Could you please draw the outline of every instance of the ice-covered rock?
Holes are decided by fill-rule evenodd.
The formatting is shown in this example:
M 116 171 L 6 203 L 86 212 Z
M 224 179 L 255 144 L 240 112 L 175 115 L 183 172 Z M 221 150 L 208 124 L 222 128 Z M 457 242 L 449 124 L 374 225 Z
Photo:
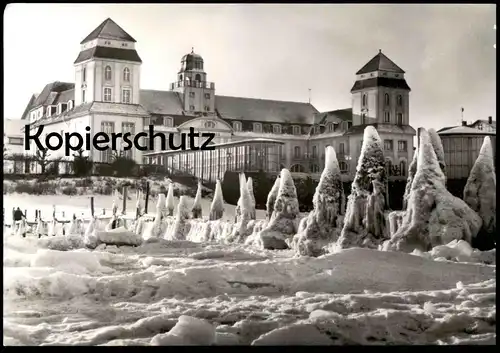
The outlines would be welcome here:
M 202 192 L 202 185 L 201 181 L 199 181 L 197 191 L 192 208 L 192 210 L 191 210 L 193 218 L 202 218 L 202 208 L 201 204 Z
M 388 233 L 386 229 L 384 213 L 387 208 L 387 177 L 384 154 L 383 153 L 381 140 L 376 130 L 373 126 L 367 126 L 364 131 L 363 144 L 350 194 L 347 205 L 343 228 L 335 248 L 338 250 L 353 247 L 364 247 L 377 248 L 384 240 L 388 238 Z
M 97 239 L 97 243 L 99 244 L 103 243 L 107 245 L 126 246 L 138 246 L 142 244 L 142 237 L 131 231 L 122 226 L 112 229 L 99 230 L 95 231 L 95 235 Z
M 174 214 L 175 207 L 174 192 L 174 184 L 171 182 L 169 185 L 168 189 L 168 193 L 166 199 L 166 203 L 167 215 L 169 216 L 173 216 Z
M 260 241 L 260 245 L 265 249 L 285 249 L 289 248 L 287 243 L 297 232 L 298 224 L 299 208 L 296 189 L 294 182 L 290 173 L 287 169 L 282 169 L 280 177 L 280 185 L 273 212 L 270 220 L 266 227 L 259 233 Z
M 94 249 L 95 249 L 98 244 L 98 241 L 95 232 L 97 228 L 97 219 L 94 215 L 94 217 L 91 217 L 90 221 L 85 231 L 84 238 L 84 245 L 89 248 Z
M 296 253 L 305 256 L 319 256 L 325 253 L 325 247 L 329 244 L 336 241 L 339 235 L 338 224 L 338 218 L 341 212 L 344 195 L 342 180 L 339 166 L 335 151 L 332 146 L 327 146 L 325 156 L 325 166 L 313 197 L 313 205 L 314 209 L 309 214 L 305 221 L 301 221 L 301 231 L 294 236 L 292 246 Z
M 216 335 L 215 326 L 204 320 L 189 316 L 183 315 L 180 316 L 176 325 L 168 332 L 163 334 L 159 334 L 153 337 L 151 341 L 151 345 L 156 346 L 183 345 L 202 345 L 209 346 L 215 344 Z
M 223 217 L 224 209 L 224 203 L 221 184 L 219 179 L 217 180 L 214 194 L 210 209 L 209 220 L 212 220 L 211 221 L 220 219 Z
M 434 246 L 446 244 L 454 240 L 464 240 L 470 243 L 472 238 L 476 236 L 482 224 L 481 218 L 462 200 L 453 196 L 445 188 L 445 178 L 438 161 L 428 134 L 425 130 L 421 128 L 420 141 L 417 169 L 412 185 L 408 202 L 408 208 L 404 213 L 401 226 L 383 246 L 384 250 L 395 250 L 411 252 L 415 249 L 428 252 Z
M 496 177 L 493 152 L 490 137 L 485 136 L 480 152 L 472 168 L 468 179 L 464 189 L 464 200 L 467 205 L 480 216 L 483 222 L 482 227 L 476 238 L 472 238 L 472 244 L 481 250 L 489 250 L 495 247 L 496 241 Z
M 279 191 L 280 183 L 280 176 L 278 176 L 275 181 L 272 188 L 269 193 L 267 198 L 266 207 L 266 219 L 269 221 L 271 218 L 272 214 L 274 210 L 274 206 Z

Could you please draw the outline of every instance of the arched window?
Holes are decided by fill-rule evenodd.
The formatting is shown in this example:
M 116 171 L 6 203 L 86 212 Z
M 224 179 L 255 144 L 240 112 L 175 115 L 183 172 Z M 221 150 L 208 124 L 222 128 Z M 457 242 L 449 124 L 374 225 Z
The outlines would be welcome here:
M 397 124 L 399 125 L 403 125 L 403 114 L 401 113 L 397 113 Z
M 317 157 L 317 146 L 312 146 L 312 157 L 315 158 Z
M 130 70 L 128 68 L 124 68 L 123 75 L 123 80 L 126 82 L 130 82 Z
M 367 95 L 365 94 L 363 94 L 362 99 L 362 106 L 365 107 L 367 106 Z
M 183 76 L 181 73 L 179 76 L 179 81 L 183 81 Z
M 85 82 L 86 82 L 86 69 L 84 66 L 82 73 L 82 81 Z
M 402 95 L 398 95 L 397 98 L 397 104 L 398 106 L 402 106 L 403 104 L 403 100 Z
M 112 78 L 112 71 L 110 66 L 106 66 L 105 69 L 105 80 L 111 80 Z
M 201 75 L 200 74 L 196 74 L 195 76 L 195 80 L 197 81 L 201 81 Z
M 384 100 L 385 106 L 389 106 L 390 104 L 390 98 L 388 93 L 385 93 L 384 98 Z
M 301 154 L 301 151 L 300 146 L 295 146 L 294 149 L 294 156 L 295 158 L 299 158 Z
M 405 176 L 406 170 L 407 166 L 406 168 L 406 162 L 403 160 L 401 160 L 400 163 L 400 168 L 401 176 Z
M 296 173 L 304 173 L 305 171 L 304 167 L 303 166 L 299 164 L 296 164 L 294 165 L 290 168 L 291 172 Z

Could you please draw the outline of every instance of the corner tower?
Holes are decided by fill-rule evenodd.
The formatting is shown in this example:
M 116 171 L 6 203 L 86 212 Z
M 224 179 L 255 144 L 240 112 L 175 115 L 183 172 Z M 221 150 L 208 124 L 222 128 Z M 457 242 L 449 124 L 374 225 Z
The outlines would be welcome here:
M 405 72 L 385 55 L 379 49 L 379 53 L 374 57 L 356 73 L 356 80 L 351 90 L 352 97 L 353 125 L 375 124 L 373 123 L 384 124 L 409 125 L 409 93 L 411 90 L 406 81 L 404 76 Z
M 112 19 L 108 18 L 89 34 L 81 43 L 81 50 L 74 63 L 75 71 L 75 106 L 96 101 L 113 103 L 134 104 L 139 104 L 139 97 L 140 67 L 142 62 L 135 48 L 136 40 L 115 23 Z
M 184 55 L 181 60 L 181 67 L 177 75 L 177 81 L 171 84 L 171 90 L 179 92 L 182 98 L 184 110 L 191 113 L 206 114 L 213 114 L 215 110 L 215 86 L 213 82 L 208 82 L 206 73 L 204 70 L 204 62 L 202 57 L 194 52 L 194 47 L 191 53 Z

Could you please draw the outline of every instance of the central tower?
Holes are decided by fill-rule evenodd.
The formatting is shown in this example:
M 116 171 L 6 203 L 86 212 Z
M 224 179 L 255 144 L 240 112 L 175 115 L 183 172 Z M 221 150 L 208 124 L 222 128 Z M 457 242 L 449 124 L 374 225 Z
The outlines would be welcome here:
M 208 82 L 206 73 L 204 70 L 204 61 L 202 57 L 194 52 L 194 47 L 191 53 L 184 55 L 181 60 L 181 67 L 177 75 L 177 82 L 171 84 L 171 90 L 181 93 L 183 104 L 183 109 L 189 113 L 202 114 L 206 115 L 215 113 L 215 86 L 213 82 Z

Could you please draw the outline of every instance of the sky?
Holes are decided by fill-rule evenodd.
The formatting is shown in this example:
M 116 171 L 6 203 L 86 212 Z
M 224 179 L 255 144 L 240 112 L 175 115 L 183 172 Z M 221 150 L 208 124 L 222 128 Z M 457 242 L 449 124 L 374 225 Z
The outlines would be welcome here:
M 216 94 L 232 96 L 307 102 L 311 91 L 311 102 L 320 112 L 351 107 L 351 89 L 357 71 L 381 50 L 406 72 L 406 79 L 412 90 L 410 94 L 410 123 L 413 127 L 438 128 L 460 124 L 462 106 L 465 120 L 472 121 L 492 116 L 496 121 L 496 54 L 495 5 L 371 4 L 8 4 L 4 13 L 4 118 L 19 118 L 33 93 L 39 93 L 47 83 L 55 81 L 74 82 L 74 62 L 80 50 L 80 41 L 109 16 L 136 40 L 136 48 L 142 60 L 140 88 L 146 89 L 169 90 L 169 83 L 175 81 L 182 56 L 192 50 L 203 56 L 208 80 L 216 83 Z

